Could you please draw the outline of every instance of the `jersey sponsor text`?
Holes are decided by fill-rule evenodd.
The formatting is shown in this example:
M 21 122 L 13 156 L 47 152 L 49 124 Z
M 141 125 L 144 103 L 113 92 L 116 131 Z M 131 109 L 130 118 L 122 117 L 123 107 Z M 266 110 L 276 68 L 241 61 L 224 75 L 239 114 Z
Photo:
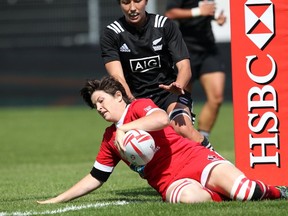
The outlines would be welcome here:
M 147 57 L 143 58 L 135 59 L 130 59 L 130 63 L 131 71 L 134 72 L 138 72 L 142 73 L 146 72 L 155 68 L 159 68 L 161 67 L 160 56 L 158 55 L 156 56 Z

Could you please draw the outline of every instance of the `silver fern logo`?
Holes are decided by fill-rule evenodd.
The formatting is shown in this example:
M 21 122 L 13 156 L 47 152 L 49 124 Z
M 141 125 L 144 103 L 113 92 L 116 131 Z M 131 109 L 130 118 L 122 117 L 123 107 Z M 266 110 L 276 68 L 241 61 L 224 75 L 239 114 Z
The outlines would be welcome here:
M 156 51 L 162 50 L 163 45 L 162 44 L 158 44 L 162 41 L 162 37 L 161 37 L 157 39 L 152 42 L 152 46 L 155 52 Z

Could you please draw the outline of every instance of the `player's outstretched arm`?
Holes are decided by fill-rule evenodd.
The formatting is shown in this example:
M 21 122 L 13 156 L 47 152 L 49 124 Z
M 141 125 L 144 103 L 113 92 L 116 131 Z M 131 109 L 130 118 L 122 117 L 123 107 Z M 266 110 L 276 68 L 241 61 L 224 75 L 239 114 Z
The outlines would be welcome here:
M 172 83 L 169 85 L 160 84 L 159 87 L 164 89 L 167 91 L 180 95 L 180 94 L 184 94 L 184 90 L 189 83 L 189 82 L 191 78 L 192 74 L 190 66 L 190 60 L 188 59 L 184 59 L 176 63 L 176 67 L 178 68 L 178 73 L 176 81 Z
M 169 85 L 159 84 L 159 88 L 165 89 L 165 90 L 178 95 L 183 94 L 185 93 L 183 88 L 176 82 L 174 82 Z
M 143 117 L 137 119 L 128 123 L 124 124 L 117 128 L 116 133 L 115 144 L 119 151 L 126 151 L 126 150 L 123 144 L 123 138 L 126 132 L 133 129 L 138 129 L 143 130 L 148 132 L 151 131 L 155 131 L 163 129 L 163 128 L 168 126 L 170 123 L 169 117 L 165 111 L 161 109 L 156 109 L 149 114 Z
M 96 179 L 90 174 L 89 174 L 86 176 L 73 186 L 69 189 L 56 197 L 45 200 L 39 201 L 37 201 L 37 203 L 42 204 L 48 204 L 57 203 L 66 202 L 85 195 L 96 189 L 97 189 L 102 186 L 103 183 Z

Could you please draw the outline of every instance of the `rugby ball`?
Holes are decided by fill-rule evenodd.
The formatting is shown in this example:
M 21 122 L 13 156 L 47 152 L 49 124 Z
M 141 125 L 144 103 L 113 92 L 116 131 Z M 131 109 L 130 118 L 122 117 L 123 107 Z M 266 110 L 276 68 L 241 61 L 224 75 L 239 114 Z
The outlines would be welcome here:
M 142 165 L 144 165 L 151 161 L 155 153 L 155 143 L 153 137 L 147 132 L 143 130 L 138 130 L 134 129 L 127 132 L 126 133 L 123 140 L 123 144 L 127 150 L 123 152 L 123 153 L 126 159 L 127 160 L 132 164 L 137 166 Z

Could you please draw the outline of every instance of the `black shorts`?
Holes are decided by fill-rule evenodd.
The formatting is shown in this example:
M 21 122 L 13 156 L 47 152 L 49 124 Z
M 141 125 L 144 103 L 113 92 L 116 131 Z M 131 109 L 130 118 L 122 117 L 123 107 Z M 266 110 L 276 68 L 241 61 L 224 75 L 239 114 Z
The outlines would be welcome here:
M 180 103 L 185 105 L 190 109 L 188 110 L 192 110 L 193 106 L 193 101 L 189 92 L 185 92 L 185 94 L 179 95 L 174 94 L 169 92 L 168 94 L 164 95 L 163 96 L 156 104 L 157 105 L 162 109 L 166 111 L 167 111 L 168 107 L 170 104 L 175 102 Z
M 192 73 L 192 82 L 200 78 L 203 74 L 212 73 L 218 71 L 222 71 L 224 74 L 225 69 L 225 65 L 224 64 L 219 57 L 219 56 L 216 51 L 214 52 L 204 52 L 200 53 L 194 52 L 190 52 L 190 61 Z
M 155 98 L 154 96 L 154 100 L 151 98 L 157 106 L 166 111 L 167 113 L 168 106 L 173 103 L 175 102 L 180 103 L 187 106 L 189 109 L 190 113 L 190 117 L 193 125 L 194 125 L 196 116 L 193 112 L 193 101 L 190 93 L 185 91 L 185 94 L 179 95 L 174 94 L 169 92 L 164 93 L 166 94 L 161 94 L 161 98 L 159 95 Z M 177 115 L 179 115 L 181 113 L 186 114 L 184 113 L 188 114 L 186 110 L 185 112 L 184 108 L 182 111 L 177 110 L 177 112 L 175 109 L 175 112 L 172 111 L 169 116 L 170 120 L 174 118 L 176 114 Z

